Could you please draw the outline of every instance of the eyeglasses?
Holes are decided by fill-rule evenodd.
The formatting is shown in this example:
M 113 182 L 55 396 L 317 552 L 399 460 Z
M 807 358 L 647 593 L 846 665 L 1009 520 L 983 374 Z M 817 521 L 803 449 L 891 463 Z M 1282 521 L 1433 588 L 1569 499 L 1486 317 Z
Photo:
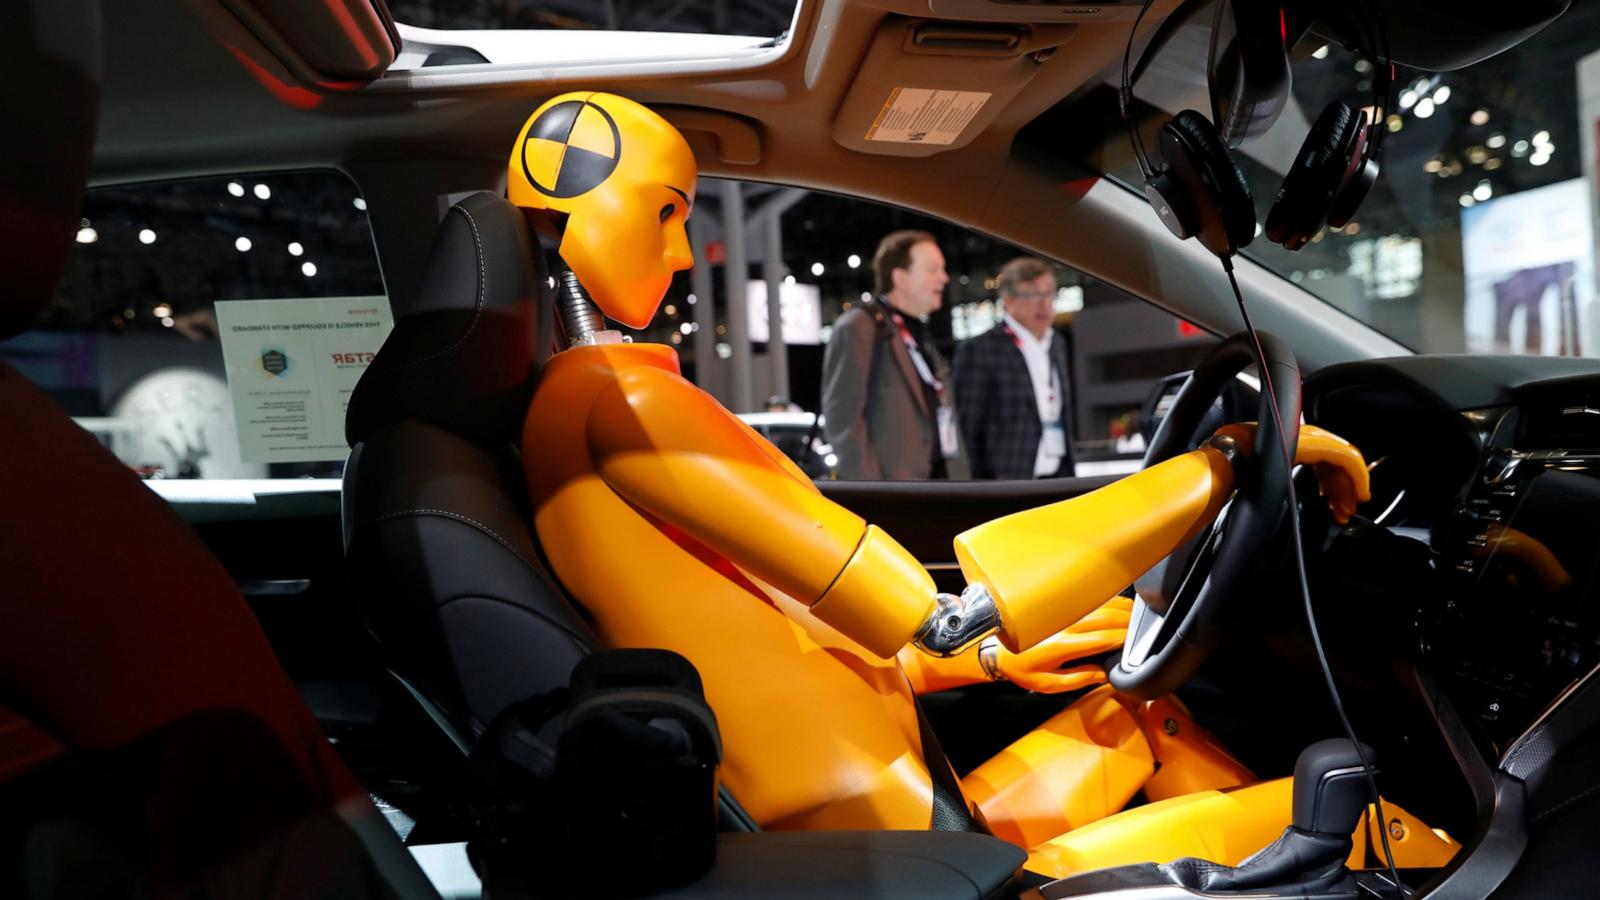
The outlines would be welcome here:
M 1020 300 L 1026 302 L 1038 302 L 1049 299 L 1053 299 L 1055 295 L 1056 291 L 1017 291 L 1006 295 L 1006 298 Z

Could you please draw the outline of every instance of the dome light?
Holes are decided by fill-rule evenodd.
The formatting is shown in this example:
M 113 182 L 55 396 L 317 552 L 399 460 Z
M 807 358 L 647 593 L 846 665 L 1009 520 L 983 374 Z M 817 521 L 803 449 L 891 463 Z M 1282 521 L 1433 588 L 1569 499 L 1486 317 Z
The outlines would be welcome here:
M 247 237 L 241 236 L 235 239 L 234 245 L 237 251 L 242 252 L 248 252 L 252 246 L 252 241 Z
M 825 269 L 824 265 L 820 262 L 814 262 L 810 269 L 813 276 L 820 276 L 824 273 Z
M 152 229 L 144 228 L 139 231 L 138 236 L 139 243 L 147 245 L 152 244 L 157 240 L 157 235 Z
M 254 187 L 253 192 L 256 197 L 261 200 L 268 200 L 271 196 L 271 190 L 266 184 L 258 183 Z
M 98 239 L 98 233 L 93 227 L 85 226 L 79 229 L 76 235 L 76 242 L 82 244 L 90 244 L 95 243 Z
M 304 249 L 302 245 L 298 242 L 290 242 L 287 247 L 287 250 L 290 255 L 296 257 L 303 255 Z
M 227 188 L 230 195 L 237 198 L 241 198 L 245 196 L 245 187 L 237 181 L 228 183 Z
M 856 254 L 851 254 L 847 259 L 847 264 L 850 269 L 857 269 L 861 263 L 861 257 Z
M 1415 116 L 1420 119 L 1425 119 L 1431 117 L 1435 110 L 1435 106 L 1434 101 L 1429 98 L 1423 98 L 1417 101 L 1412 111 Z
M 306 277 L 314 277 L 318 271 L 315 263 L 308 260 L 301 265 L 302 274 Z

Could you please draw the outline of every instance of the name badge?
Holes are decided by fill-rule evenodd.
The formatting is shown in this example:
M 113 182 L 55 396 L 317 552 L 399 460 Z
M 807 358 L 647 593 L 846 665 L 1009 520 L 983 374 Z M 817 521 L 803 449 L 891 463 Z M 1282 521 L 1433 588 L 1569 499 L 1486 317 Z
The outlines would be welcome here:
M 1067 452 L 1065 429 L 1060 423 L 1049 423 L 1044 426 L 1042 436 L 1042 447 L 1046 455 L 1059 458 L 1065 456 Z
M 959 443 L 954 408 L 942 404 L 938 409 L 937 422 L 941 453 L 944 458 L 949 459 L 959 457 Z

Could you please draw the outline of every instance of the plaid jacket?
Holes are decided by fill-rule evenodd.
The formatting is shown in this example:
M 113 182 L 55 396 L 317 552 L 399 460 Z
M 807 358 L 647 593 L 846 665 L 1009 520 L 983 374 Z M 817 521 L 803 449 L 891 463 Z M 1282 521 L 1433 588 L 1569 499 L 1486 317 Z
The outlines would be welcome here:
M 1001 324 L 959 345 L 955 351 L 952 380 L 959 422 L 969 458 L 973 478 L 1032 479 L 1042 429 L 1032 382 L 1022 351 L 1005 328 Z M 1062 423 L 1066 430 L 1067 453 L 1057 474 L 1063 476 L 1073 475 L 1071 408 L 1065 341 L 1057 334 L 1049 350 L 1064 396 Z

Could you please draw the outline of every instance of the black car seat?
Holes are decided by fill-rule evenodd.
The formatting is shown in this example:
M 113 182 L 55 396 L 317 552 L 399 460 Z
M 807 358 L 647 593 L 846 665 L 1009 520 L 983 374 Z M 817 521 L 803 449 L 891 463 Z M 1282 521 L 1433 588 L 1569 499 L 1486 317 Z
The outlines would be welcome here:
M 545 569 L 532 536 L 518 447 L 525 412 L 553 333 L 544 265 L 521 212 L 502 198 L 481 192 L 455 203 L 439 226 L 432 251 L 409 309 L 397 310 L 395 328 L 356 387 L 347 410 L 346 431 L 352 450 L 344 474 L 344 525 L 347 560 L 364 618 L 381 644 L 388 666 L 465 752 L 499 712 L 516 702 L 566 684 L 575 664 L 596 646 L 593 634 Z
M 436 896 L 425 877 L 327 741 L 282 668 L 229 574 L 174 511 L 39 389 L 0 362 L 0 714 L 0 896 Z M 100 60 L 98 5 L 87 0 L 33 0 L 17 4 L 0 36 L 0 104 L 10 137 L 0 144 L 0 266 L 8 282 L 0 296 L 0 339 L 20 332 L 50 300 L 72 247 L 95 132 Z

